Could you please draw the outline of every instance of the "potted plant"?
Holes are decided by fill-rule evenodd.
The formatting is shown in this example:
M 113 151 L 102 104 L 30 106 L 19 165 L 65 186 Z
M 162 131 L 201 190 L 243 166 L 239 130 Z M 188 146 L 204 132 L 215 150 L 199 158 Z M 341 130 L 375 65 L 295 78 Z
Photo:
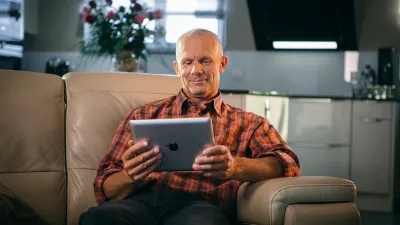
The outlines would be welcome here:
M 83 41 L 82 51 L 85 53 L 93 53 L 97 55 L 112 55 L 114 70 L 119 71 L 132 72 L 140 70 L 139 66 L 141 60 L 147 61 L 147 52 L 145 39 L 149 38 L 154 40 L 164 32 L 162 27 L 156 27 L 152 29 L 148 26 L 151 21 L 162 19 L 162 14 L 160 10 L 152 10 L 145 5 L 140 3 L 135 0 L 130 0 L 130 7 L 122 7 L 116 8 L 112 6 L 112 0 L 107 0 L 102 5 L 96 1 L 92 0 L 83 8 L 83 22 L 89 24 L 90 30 L 90 37 Z

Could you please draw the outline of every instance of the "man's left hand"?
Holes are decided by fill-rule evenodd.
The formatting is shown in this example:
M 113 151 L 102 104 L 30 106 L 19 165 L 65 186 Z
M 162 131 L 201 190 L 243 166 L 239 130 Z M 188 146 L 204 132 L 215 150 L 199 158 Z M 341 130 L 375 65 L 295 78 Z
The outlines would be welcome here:
M 228 147 L 221 145 L 217 145 L 205 149 L 198 157 L 197 156 L 193 165 L 193 169 L 197 171 L 202 171 L 204 176 L 209 177 L 213 179 L 227 179 L 231 177 L 236 169 L 236 165 L 235 158 L 232 156 Z

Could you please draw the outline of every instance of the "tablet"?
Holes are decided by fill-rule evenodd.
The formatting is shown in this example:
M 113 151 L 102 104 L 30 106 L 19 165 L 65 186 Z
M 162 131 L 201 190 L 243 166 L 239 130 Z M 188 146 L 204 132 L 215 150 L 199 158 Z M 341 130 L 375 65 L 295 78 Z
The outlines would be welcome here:
M 196 157 L 208 146 L 214 145 L 214 137 L 211 119 L 206 117 L 202 117 L 198 118 L 184 118 L 162 119 L 138 120 L 130 120 L 130 124 L 134 143 L 145 140 L 149 142 L 148 149 L 158 145 L 162 153 L 162 157 L 160 166 L 154 172 L 169 171 L 193 171 L 192 166 Z

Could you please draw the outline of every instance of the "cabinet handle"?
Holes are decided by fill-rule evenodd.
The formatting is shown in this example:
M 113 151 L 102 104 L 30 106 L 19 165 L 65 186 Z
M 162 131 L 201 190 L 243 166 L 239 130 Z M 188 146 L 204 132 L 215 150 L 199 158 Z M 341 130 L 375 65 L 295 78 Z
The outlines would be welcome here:
M 370 118 L 366 117 L 362 119 L 364 121 L 362 122 L 369 123 L 378 123 L 382 121 L 383 121 L 383 119 L 377 118 Z
M 314 148 L 333 148 L 346 147 L 349 145 L 341 144 L 331 144 L 313 143 L 288 143 L 289 146 L 297 147 Z
M 311 103 L 331 103 L 333 100 L 330 98 L 294 98 L 293 100 L 298 102 Z
M 265 110 L 264 108 L 265 112 L 264 110 L 265 118 L 267 118 L 269 121 L 270 117 L 270 111 L 271 109 L 270 104 L 270 100 L 266 99 L 268 100 L 265 100 Z

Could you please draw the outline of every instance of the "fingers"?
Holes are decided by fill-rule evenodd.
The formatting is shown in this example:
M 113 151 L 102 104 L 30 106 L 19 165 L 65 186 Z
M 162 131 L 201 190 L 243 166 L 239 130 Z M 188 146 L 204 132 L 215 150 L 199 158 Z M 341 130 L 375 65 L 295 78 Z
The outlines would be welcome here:
M 213 164 L 218 163 L 225 162 L 230 159 L 229 158 L 228 154 L 219 154 L 221 155 L 204 156 L 198 156 L 195 160 L 195 164 L 200 164 L 198 165 L 207 164 Z
M 158 154 L 153 156 L 147 160 L 140 163 L 136 166 L 135 167 L 131 167 L 131 169 L 128 169 L 128 174 L 132 176 L 135 176 L 139 174 L 143 171 L 150 167 L 154 164 L 158 162 L 161 162 L 161 160 L 160 160 L 162 156 L 161 154 Z
M 215 155 L 224 154 L 228 153 L 229 151 L 228 147 L 220 145 L 215 145 L 217 146 L 214 146 L 207 148 L 203 150 L 202 155 L 209 156 Z
M 224 162 L 223 163 L 209 164 L 205 164 L 201 165 L 197 164 L 194 164 L 193 167 L 194 170 L 207 171 L 214 171 L 221 170 L 225 171 L 228 167 L 228 163 Z
M 141 154 L 136 156 L 132 159 L 125 161 L 124 162 L 124 168 L 129 169 L 135 168 L 136 167 L 144 163 L 153 157 L 159 155 L 157 156 L 161 158 L 161 155 L 160 150 L 158 147 L 154 147 L 154 148 Z
M 138 151 L 143 149 L 148 146 L 148 142 L 147 141 L 139 142 L 135 144 L 134 145 L 132 140 L 129 140 L 128 143 L 128 145 L 133 145 L 126 150 L 122 157 L 122 160 L 125 161 L 129 160 L 135 157 L 136 154 L 137 156 Z
M 153 164 L 152 164 L 146 169 L 142 171 L 137 175 L 133 176 L 133 179 L 136 180 L 141 180 L 148 176 L 151 173 L 160 165 L 161 161 L 162 160 L 159 160 L 157 161 Z
M 134 142 L 132 141 L 134 140 L 129 140 L 128 143 L 129 146 L 132 146 Z

